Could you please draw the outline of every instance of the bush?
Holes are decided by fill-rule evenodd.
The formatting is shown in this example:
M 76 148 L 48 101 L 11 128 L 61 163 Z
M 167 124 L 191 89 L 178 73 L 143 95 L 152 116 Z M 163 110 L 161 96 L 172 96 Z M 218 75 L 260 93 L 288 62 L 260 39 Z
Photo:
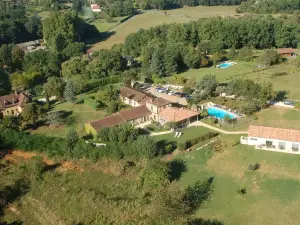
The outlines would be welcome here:
M 287 72 L 276 72 L 272 74 L 273 77 L 282 76 L 284 76 L 288 74 Z
M 187 142 L 180 142 L 182 143 L 178 143 L 177 146 L 178 150 L 183 151 L 186 149 L 187 149 Z
M 76 104 L 83 104 L 84 103 L 84 99 L 80 98 L 76 100 L 75 103 Z
M 294 105 L 294 106 L 296 109 L 300 109 L 300 102 L 296 102 Z
M 261 165 L 258 163 L 257 163 L 253 165 L 251 163 L 248 168 L 248 169 L 254 171 L 260 169 Z
M 86 98 L 85 100 L 84 98 L 84 103 L 91 107 L 92 108 L 96 110 L 98 110 L 100 107 L 100 103 L 98 102 L 94 99 L 90 98 Z
M 192 146 L 204 141 L 208 140 L 217 136 L 219 134 L 215 132 L 207 132 L 209 133 L 205 133 L 205 134 L 193 139 L 188 140 L 184 142 L 179 143 L 177 144 L 177 148 L 182 151 Z

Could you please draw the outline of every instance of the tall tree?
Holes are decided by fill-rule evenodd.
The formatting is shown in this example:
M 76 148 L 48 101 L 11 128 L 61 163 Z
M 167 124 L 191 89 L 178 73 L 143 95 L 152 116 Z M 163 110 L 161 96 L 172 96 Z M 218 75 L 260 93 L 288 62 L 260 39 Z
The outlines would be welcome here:
M 75 97 L 75 88 L 72 82 L 73 81 L 67 81 L 64 91 L 64 98 L 68 101 L 74 103 L 76 98 Z

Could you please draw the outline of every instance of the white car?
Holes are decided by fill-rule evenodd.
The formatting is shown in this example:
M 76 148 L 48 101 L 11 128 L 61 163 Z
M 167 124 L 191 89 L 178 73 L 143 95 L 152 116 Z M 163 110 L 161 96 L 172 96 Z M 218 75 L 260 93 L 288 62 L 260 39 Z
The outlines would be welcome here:
M 175 92 L 174 91 L 170 91 L 169 90 L 168 95 L 173 95 L 171 96 L 175 95 Z

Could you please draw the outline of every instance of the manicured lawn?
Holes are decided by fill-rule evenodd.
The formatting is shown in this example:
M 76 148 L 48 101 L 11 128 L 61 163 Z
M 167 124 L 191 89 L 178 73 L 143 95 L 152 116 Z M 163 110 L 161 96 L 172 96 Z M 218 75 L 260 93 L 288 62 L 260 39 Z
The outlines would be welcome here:
M 63 102 L 65 103 L 56 103 L 53 108 L 53 111 L 66 111 L 72 113 L 67 118 L 69 125 L 64 125 L 57 127 L 42 126 L 31 132 L 34 133 L 39 133 L 52 136 L 65 136 L 68 130 L 68 128 L 74 128 L 81 135 L 85 135 L 84 127 L 84 123 L 91 121 L 96 120 L 103 118 L 105 114 L 101 111 L 96 111 L 90 107 L 85 104 L 74 104 L 67 102 Z
M 167 10 L 167 15 L 164 14 L 164 11 L 152 10 L 147 11 L 139 15 L 133 17 L 124 23 L 118 26 L 114 31 L 115 33 L 110 37 L 107 40 L 94 44 L 93 49 L 97 50 L 105 48 L 111 48 L 115 44 L 122 43 L 129 34 L 136 32 L 140 29 L 147 29 L 154 26 L 171 23 L 186 23 L 193 20 L 197 20 L 204 17 L 224 16 L 235 15 L 235 6 L 228 6 L 206 7 L 200 6 L 198 7 L 189 7 L 172 10 Z
M 300 192 L 298 191 L 300 187 L 300 156 L 294 155 L 257 150 L 250 146 L 240 145 L 232 147 L 233 140 L 239 138 L 239 136 L 222 136 L 218 137 L 227 141 L 227 146 L 223 153 L 213 153 L 207 148 L 205 148 L 187 153 L 179 154 L 175 157 L 185 161 L 187 168 L 187 172 L 183 173 L 180 182 L 186 186 L 209 177 L 214 177 L 214 190 L 208 202 L 201 207 L 196 214 L 200 217 L 207 219 L 217 219 L 226 224 L 260 225 L 269 224 L 277 225 L 284 224 L 297 224 L 300 218 L 297 205 L 300 205 Z M 248 170 L 248 166 L 259 162 L 262 166 L 259 170 L 252 172 Z M 246 194 L 243 195 L 236 192 L 242 188 L 246 188 Z
M 155 136 L 153 136 L 154 139 L 159 141 L 163 140 L 167 142 L 175 141 L 177 142 L 181 142 L 194 138 L 198 137 L 206 133 L 211 131 L 210 129 L 203 127 L 191 127 L 189 128 L 184 129 L 180 132 L 184 133 L 178 138 L 175 138 L 174 135 L 176 134 L 172 133 L 163 135 Z

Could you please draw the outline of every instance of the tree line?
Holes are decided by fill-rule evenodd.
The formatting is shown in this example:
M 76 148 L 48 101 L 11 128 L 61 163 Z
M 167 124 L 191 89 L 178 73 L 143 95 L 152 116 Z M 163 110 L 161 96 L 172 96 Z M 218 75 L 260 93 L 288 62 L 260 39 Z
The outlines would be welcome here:
M 256 13 L 269 13 L 288 12 L 292 12 L 300 10 L 300 2 L 297 0 L 272 0 L 274 1 L 262 0 L 258 1 L 254 0 L 243 1 L 242 4 L 235 10 L 239 13 L 249 12 Z
M 14 5 L 9 1 L 1 1 L 0 4 L 0 45 L 2 44 L 17 43 L 24 42 L 41 38 L 42 34 L 42 25 L 40 17 L 35 15 L 31 16 L 26 16 L 26 8 L 23 4 L 18 5 Z
M 246 0 L 137 0 L 136 3 L 137 7 L 143 9 L 157 9 L 161 10 L 168 9 L 176 8 L 186 6 L 201 6 L 199 5 L 208 6 L 212 6 L 225 5 L 223 6 L 232 5 L 237 5 Z

